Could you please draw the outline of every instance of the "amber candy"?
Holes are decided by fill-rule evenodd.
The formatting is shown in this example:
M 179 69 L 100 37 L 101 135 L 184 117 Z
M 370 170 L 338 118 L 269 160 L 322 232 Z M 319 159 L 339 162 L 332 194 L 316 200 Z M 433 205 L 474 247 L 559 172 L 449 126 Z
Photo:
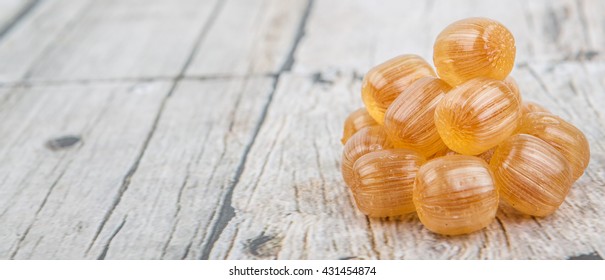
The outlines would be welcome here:
M 436 107 L 435 114 L 435 124 L 442 139 L 449 148 L 458 153 L 468 155 L 476 155 L 484 152 L 495 146 L 511 135 L 516 129 L 521 116 L 521 104 L 512 91 L 501 81 L 484 78 L 475 78 L 451 90 Z
M 514 38 L 508 29 L 498 22 L 487 18 L 468 18 L 453 23 L 446 27 L 438 36 L 435 42 L 433 59 L 438 75 L 450 85 L 455 86 L 476 77 L 484 77 L 502 80 L 506 78 L 513 68 L 516 51 Z
M 343 151 L 341 167 L 342 175 L 345 182 L 348 186 L 352 187 L 354 182 L 353 177 L 353 166 L 356 160 L 367 153 L 380 150 L 393 148 L 393 145 L 383 128 L 379 126 L 371 126 L 363 128 L 349 138 L 344 147 Z
M 362 99 L 370 115 L 381 125 L 384 123 L 384 115 L 388 107 L 411 83 L 420 78 L 428 76 L 435 76 L 433 69 L 425 60 L 416 55 L 401 55 L 387 61 L 371 69 L 365 76 L 362 85 Z
M 550 111 L 544 107 L 534 102 L 526 101 L 522 103 L 522 113 L 525 114 L 533 112 L 543 112 L 550 113 Z
M 577 128 L 559 117 L 549 113 L 543 112 L 533 112 L 525 114 L 522 118 L 518 131 L 522 133 L 533 135 L 545 141 L 556 149 L 566 158 L 570 165 L 572 172 L 573 181 L 577 180 L 583 173 L 589 163 L 590 155 L 589 143 L 583 133 Z
M 346 119 L 344 125 L 343 137 L 341 138 L 341 142 L 343 145 L 346 144 L 347 140 L 358 131 L 363 128 L 368 126 L 377 125 L 376 121 L 370 116 L 365 108 L 360 108 L 349 115 Z
M 505 201 L 520 212 L 535 216 L 545 216 L 551 214 L 561 205 L 568 193 L 573 183 L 571 169 L 563 154 L 546 142 L 534 136 L 526 134 L 515 134 L 497 147 L 490 163 L 500 195 Z
M 503 81 L 505 85 L 509 87 L 509 88 L 515 95 L 518 99 L 520 103 L 522 103 L 522 99 L 519 87 L 515 80 L 511 76 L 507 76 Z
M 437 78 L 433 77 L 426 77 L 415 81 L 390 105 L 386 112 L 384 127 L 396 147 L 413 149 L 420 152 L 425 156 L 429 156 L 437 152 L 445 146 L 438 133 L 434 121 L 434 114 L 435 108 L 439 102 L 443 97 L 451 88 L 448 84 Z
M 499 196 L 488 164 L 483 160 L 477 157 L 462 155 L 449 155 L 431 160 L 421 166 L 417 174 L 413 194 L 413 200 L 418 215 L 422 223 L 431 231 L 446 235 L 456 235 L 474 232 L 489 225 L 495 217 L 498 206 Z
M 396 216 L 408 213 L 414 212 L 415 210 L 412 200 L 412 193 L 416 174 L 420 166 L 425 162 L 425 158 L 417 152 L 406 149 L 391 149 L 367 153 L 359 158 L 353 166 L 354 181 L 352 189 L 359 210 L 370 217 L 383 217 Z

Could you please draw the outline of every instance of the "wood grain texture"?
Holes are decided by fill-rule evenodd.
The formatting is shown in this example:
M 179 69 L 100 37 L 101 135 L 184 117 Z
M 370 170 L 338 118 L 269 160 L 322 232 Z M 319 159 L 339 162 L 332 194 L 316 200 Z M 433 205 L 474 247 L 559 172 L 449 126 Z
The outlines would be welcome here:
M 123 179 L 142 146 L 169 85 L 166 81 L 145 83 L 81 85 L 15 88 L 9 89 L 2 94 L 0 132 L 3 136 L 0 142 L 0 176 L 1 180 L 0 211 L 0 254 L 1 258 L 30 259 L 85 258 L 98 226 L 105 212 L 117 196 Z M 47 142 L 67 135 L 78 135 L 82 140 L 59 149 L 50 149 Z
M 304 14 L 308 2 L 304 0 L 287 1 L 273 0 L 250 1 L 244 0 L 231 0 L 226 2 L 214 25 L 221 27 L 211 29 L 208 33 L 187 73 L 191 76 L 239 76 L 255 74 L 276 74 L 283 65 L 287 65 L 292 62 L 286 61 L 298 31 L 299 23 Z
M 520 1 L 381 1 L 301 0 L 291 1 L 259 0 L 101 1 L 41 0 L 0 39 L 0 255 L 0 259 L 478 259 L 577 259 L 605 257 L 605 149 L 604 134 L 605 80 L 603 0 Z M 538 102 L 584 131 L 591 145 L 591 160 L 585 175 L 576 182 L 563 206 L 553 215 L 542 219 L 523 216 L 504 206 L 487 229 L 467 236 L 444 237 L 428 232 L 413 214 L 395 220 L 369 219 L 357 210 L 340 174 L 341 135 L 346 115 L 362 106 L 360 92 L 362 76 L 370 67 L 401 53 L 416 53 L 431 61 L 432 44 L 439 31 L 452 21 L 469 16 L 488 16 L 503 22 L 517 39 L 517 64 L 512 73 L 518 83 L 524 99 Z

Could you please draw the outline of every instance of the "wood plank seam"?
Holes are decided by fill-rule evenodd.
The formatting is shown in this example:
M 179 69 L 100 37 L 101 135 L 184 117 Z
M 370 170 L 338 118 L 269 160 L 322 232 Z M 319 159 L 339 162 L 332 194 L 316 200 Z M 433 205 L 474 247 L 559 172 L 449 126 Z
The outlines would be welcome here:
M 163 99 L 147 136 L 143 143 L 142 147 L 133 164 L 126 174 L 110 208 L 106 213 L 96 231 L 94 236 L 87 249 L 86 253 L 88 253 L 96 241 L 99 235 L 104 228 L 106 223 L 111 217 L 115 209 L 120 202 L 123 194 L 127 190 L 133 176 L 137 170 L 141 160 L 144 155 L 153 136 L 168 100 L 173 93 L 179 83 L 182 79 L 187 69 L 191 63 L 200 45 L 220 12 L 224 2 L 222 1 L 217 1 L 214 7 L 211 15 L 204 24 L 186 60 L 177 77 L 171 86 L 166 95 Z M 113 239 L 115 235 L 108 239 L 103 252 L 96 258 L 100 260 L 104 259 Z M 122 228 L 123 224 L 118 227 Z
M 280 78 L 283 73 L 291 71 L 294 61 L 294 56 L 302 38 L 304 37 L 307 23 L 312 10 L 314 0 L 308 0 L 307 5 L 297 29 L 297 32 L 285 61 L 273 81 L 272 89 L 261 113 L 261 117 L 254 129 L 252 137 L 250 141 L 246 146 L 244 150 L 243 155 L 238 165 L 233 181 L 229 186 L 223 200 L 221 207 L 218 212 L 218 217 L 210 230 L 210 236 L 202 247 L 202 252 L 199 259 L 205 260 L 208 259 L 214 245 L 219 238 L 222 232 L 229 222 L 235 215 L 234 209 L 231 204 L 233 191 L 239 183 L 240 178 L 244 171 L 248 155 L 251 149 L 254 144 L 259 132 L 263 125 L 267 115 L 268 110 L 272 102 Z

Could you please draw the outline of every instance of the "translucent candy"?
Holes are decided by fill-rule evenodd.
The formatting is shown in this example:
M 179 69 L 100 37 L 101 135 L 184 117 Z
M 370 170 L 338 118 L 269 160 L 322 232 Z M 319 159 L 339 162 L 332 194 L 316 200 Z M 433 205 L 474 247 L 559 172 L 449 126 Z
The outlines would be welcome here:
M 346 143 L 343 150 L 341 168 L 343 179 L 348 186 L 353 186 L 353 166 L 356 160 L 362 156 L 370 152 L 393 148 L 393 144 L 388 138 L 386 133 L 382 127 L 378 126 L 372 126 L 363 128 L 353 135 Z
M 436 76 L 432 68 L 427 62 L 417 55 L 401 55 L 387 61 L 374 67 L 365 75 L 362 86 L 362 99 L 370 115 L 381 125 L 384 123 L 384 115 L 388 107 L 411 83 L 420 78 L 430 76 Z
M 341 143 L 344 145 L 351 136 L 361 129 L 368 126 L 377 125 L 376 121 L 368 114 L 366 108 L 360 108 L 349 115 L 346 119 L 344 125 L 343 137 L 341 139 Z
M 581 177 L 589 162 L 590 158 L 590 151 L 589 144 L 584 134 L 577 128 L 559 117 L 549 113 L 543 112 L 533 112 L 524 115 L 518 130 L 521 133 L 529 134 L 537 137 L 545 141 L 562 153 L 569 163 L 572 170 L 572 176 L 574 181 Z
M 526 101 L 522 103 L 522 113 L 525 114 L 533 112 L 543 112 L 550 113 L 550 111 L 544 107 L 538 104 L 533 102 Z
M 494 147 L 512 134 L 517 128 L 521 115 L 521 104 L 512 91 L 501 81 L 484 78 L 475 78 L 451 90 L 438 105 L 435 111 L 435 124 L 440 135 L 445 144 L 452 150 L 460 154 L 475 155 L 482 153 Z
M 507 77 L 507 78 L 503 80 L 504 84 L 509 87 L 509 88 L 515 95 L 518 99 L 520 103 L 522 103 L 522 99 L 519 87 L 515 80 L 510 76 Z
M 446 147 L 437 131 L 434 120 L 434 112 L 437 105 L 442 98 L 451 88 L 448 84 L 437 78 L 431 77 L 426 77 L 415 81 L 400 95 L 395 100 L 386 111 L 384 127 L 396 147 L 401 148 L 406 148 L 415 150 L 427 157 Z
M 416 211 L 415 210 L 412 200 L 412 192 L 416 175 L 419 168 L 425 161 L 424 157 L 420 154 L 414 151 L 405 149 L 391 149 L 367 153 L 358 159 L 353 166 L 354 182 L 351 188 L 360 211 L 371 217 L 381 217 L 396 216 Z
M 448 235 L 455 235 L 473 232 L 483 228 L 490 224 L 495 217 L 498 206 L 499 198 L 488 164 L 483 160 L 477 157 L 461 155 L 449 155 L 431 160 L 421 166 L 418 172 L 413 192 L 413 200 L 418 215 L 422 223 L 430 230 L 437 233 Z
M 568 193 L 573 183 L 571 169 L 565 157 L 556 149 L 544 141 L 534 136 L 526 134 L 515 134 L 497 147 L 490 163 L 500 195 L 505 201 L 520 212 L 535 216 L 545 216 L 551 214 L 561 205 Z
M 439 76 L 449 84 L 455 86 L 477 77 L 483 77 L 501 80 L 505 79 L 513 68 L 516 51 L 514 38 L 508 29 L 498 22 L 487 18 L 468 18 L 453 23 L 446 27 L 438 36 L 435 42 L 433 60 Z

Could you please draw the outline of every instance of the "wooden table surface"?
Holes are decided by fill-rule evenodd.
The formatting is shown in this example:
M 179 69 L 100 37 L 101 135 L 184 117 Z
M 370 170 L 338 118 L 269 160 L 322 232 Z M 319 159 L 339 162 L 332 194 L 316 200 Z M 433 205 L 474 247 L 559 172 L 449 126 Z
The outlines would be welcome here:
M 56 0 L 0 0 L 0 259 L 537 259 L 600 258 L 605 255 L 605 92 L 605 1 L 591 0 L 566 1 L 440 0 L 431 1 L 315 0 L 201 0 L 112 0 L 108 1 Z M 453 21 L 470 16 L 486 16 L 504 23 L 516 37 L 517 59 L 512 75 L 519 83 L 524 99 L 538 102 L 584 131 L 591 145 L 591 162 L 583 177 L 577 181 L 560 210 L 547 218 L 531 218 L 503 208 L 487 229 L 466 236 L 444 237 L 428 232 L 413 214 L 397 220 L 368 219 L 358 211 L 340 176 L 341 134 L 345 116 L 362 105 L 359 91 L 362 77 L 370 67 L 398 54 L 416 53 L 431 61 L 433 41 L 440 30 Z

